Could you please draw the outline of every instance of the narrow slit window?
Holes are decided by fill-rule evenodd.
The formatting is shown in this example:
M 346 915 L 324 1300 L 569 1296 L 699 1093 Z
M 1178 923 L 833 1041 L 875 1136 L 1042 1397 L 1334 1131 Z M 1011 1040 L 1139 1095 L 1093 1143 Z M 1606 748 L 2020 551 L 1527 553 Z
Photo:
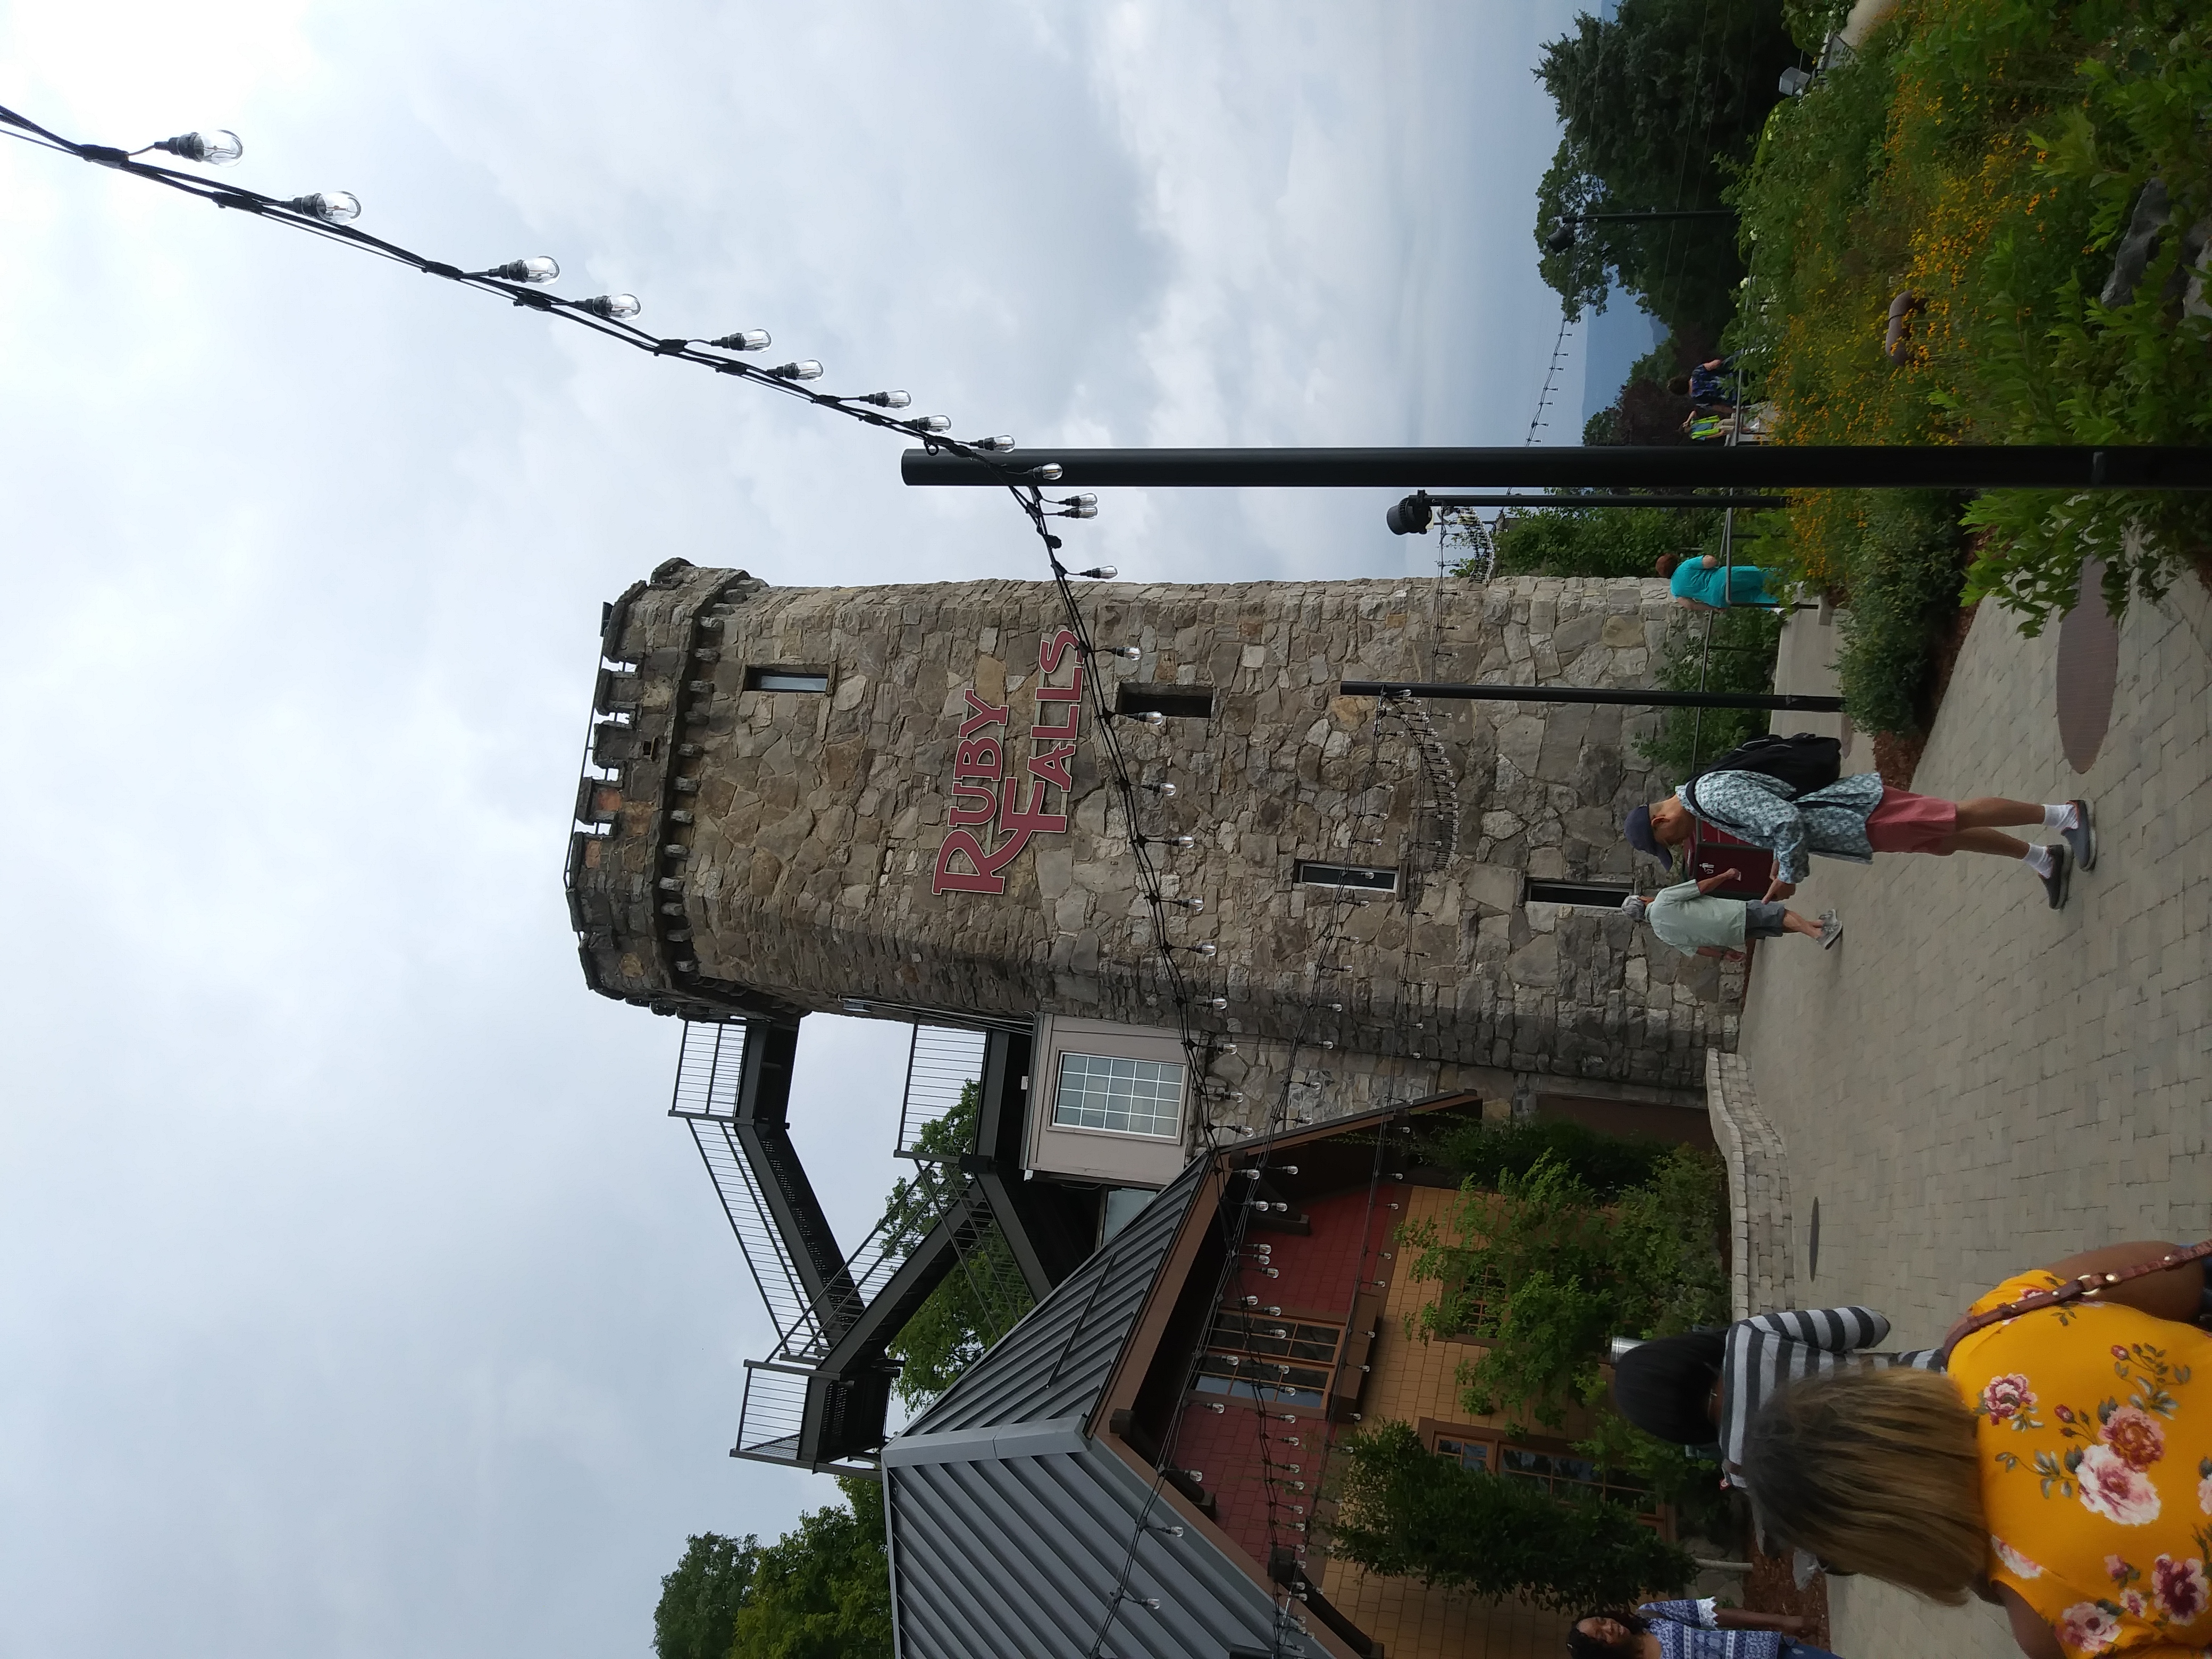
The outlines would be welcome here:
M 1626 883 L 1585 883 L 1532 879 L 1524 884 L 1523 903 L 1553 903 L 1615 909 L 1633 890 Z
M 829 690 L 829 677 L 826 672 L 786 666 L 749 666 L 745 674 L 745 689 L 749 690 L 822 694 Z
M 1170 719 L 1207 720 L 1212 717 L 1214 692 L 1212 687 L 1134 684 L 1125 682 L 1117 689 L 1116 713 L 1126 714 L 1158 713 Z
M 1293 884 L 1372 893 L 1392 893 L 1397 891 L 1399 875 L 1397 869 L 1360 866 L 1304 860 L 1294 861 Z

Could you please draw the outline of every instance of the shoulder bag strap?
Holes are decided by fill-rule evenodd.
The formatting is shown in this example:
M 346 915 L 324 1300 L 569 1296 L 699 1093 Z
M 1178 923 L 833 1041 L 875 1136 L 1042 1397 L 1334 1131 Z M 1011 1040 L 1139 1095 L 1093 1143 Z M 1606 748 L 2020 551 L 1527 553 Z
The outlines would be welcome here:
M 1711 812 L 1702 805 L 1698 798 L 1696 786 L 1700 777 L 1710 776 L 1709 773 L 1687 780 L 1682 788 L 1686 803 L 1697 818 L 1746 842 L 1747 845 L 1757 845 L 1748 841 L 1747 831 Z
M 1939 1349 L 1939 1366 L 1948 1369 L 1953 1349 L 1961 1340 L 1977 1331 L 2027 1313 L 2099 1295 L 2109 1287 L 2155 1272 L 2160 1272 L 2212 1255 L 2212 1239 L 2179 1249 L 2160 1259 L 2108 1273 L 2084 1274 L 2048 1291 L 2034 1291 L 2010 1303 L 1961 1319 L 1951 1328 Z

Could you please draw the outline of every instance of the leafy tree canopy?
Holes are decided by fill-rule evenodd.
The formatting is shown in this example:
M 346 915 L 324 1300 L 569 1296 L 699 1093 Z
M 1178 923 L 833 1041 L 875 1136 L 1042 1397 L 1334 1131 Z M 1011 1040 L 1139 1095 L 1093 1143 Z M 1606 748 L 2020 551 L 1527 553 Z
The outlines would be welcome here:
M 1418 1577 L 1428 1584 L 1468 1590 L 1489 1599 L 1525 1598 L 1540 1607 L 1562 1611 L 1626 1606 L 1686 1584 L 1698 1571 L 1692 1559 L 1616 1504 L 1555 1499 L 1540 1486 L 1467 1469 L 1426 1449 L 1411 1425 L 1389 1421 L 1350 1438 L 1334 1552 L 1379 1575 Z
M 1565 134 L 1539 188 L 1539 245 L 1565 213 L 1720 207 L 1729 168 L 1748 156 L 1777 93 L 1779 73 L 1799 56 L 1779 8 L 1770 0 L 1624 0 L 1614 19 L 1579 16 L 1572 31 L 1547 44 L 1536 72 L 1556 104 Z M 1543 252 L 1539 270 L 1571 311 L 1601 308 L 1610 282 L 1644 295 L 1652 311 L 1683 337 L 1714 338 L 1732 315 L 1735 286 L 1744 273 L 1730 221 L 1713 220 L 1587 226 L 1571 249 Z
M 659 1659 L 727 1659 L 738 1613 L 753 1582 L 759 1549 L 754 1535 L 738 1540 L 708 1533 L 690 1536 L 677 1568 L 661 1579 L 661 1595 L 654 1613 L 653 1650 Z
M 893 1648 L 884 1510 L 880 1483 L 866 1478 L 839 1477 L 848 1503 L 803 1515 L 797 1528 L 758 1552 L 750 1589 L 734 1615 L 734 1639 L 723 1651 L 729 1659 L 890 1659 Z

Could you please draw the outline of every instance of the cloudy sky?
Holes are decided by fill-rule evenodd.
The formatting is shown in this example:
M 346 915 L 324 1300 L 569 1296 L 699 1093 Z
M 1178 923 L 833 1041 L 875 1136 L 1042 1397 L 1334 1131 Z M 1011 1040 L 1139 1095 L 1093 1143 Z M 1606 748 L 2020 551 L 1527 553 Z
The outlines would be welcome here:
M 768 1334 L 689 1139 L 664 1116 L 676 1029 L 584 991 L 557 887 L 602 600 L 672 553 L 794 584 L 1036 574 L 1035 544 L 1003 501 L 902 489 L 894 443 L 368 259 L 28 147 L 0 143 L 0 466 L 11 640 L 0 670 L 17 781 L 15 924 L 0 1001 L 0 1650 L 12 1656 L 642 1654 L 659 1578 L 693 1530 L 775 1534 L 830 1488 L 729 1458 L 741 1362 Z M 1088 443 L 1518 442 L 1545 374 L 1558 313 L 1534 276 L 1531 197 L 1555 136 L 1529 66 L 1567 4 L 1267 3 L 441 4 L 125 4 L 0 9 L 0 100 L 74 137 L 126 144 L 218 124 L 246 137 L 240 182 L 276 193 L 350 188 L 374 231 L 459 264 L 554 253 L 568 294 L 634 289 L 656 331 L 702 336 L 763 326 L 851 391 L 902 386 L 969 431 Z M 1119 495 L 1074 545 L 1136 577 L 1286 577 L 1419 570 L 1431 550 L 1382 532 L 1383 497 Z M 871 1158 L 830 1200 L 850 1243 L 890 1180 L 902 1034 L 812 1019 L 801 1054 L 802 1134 Z

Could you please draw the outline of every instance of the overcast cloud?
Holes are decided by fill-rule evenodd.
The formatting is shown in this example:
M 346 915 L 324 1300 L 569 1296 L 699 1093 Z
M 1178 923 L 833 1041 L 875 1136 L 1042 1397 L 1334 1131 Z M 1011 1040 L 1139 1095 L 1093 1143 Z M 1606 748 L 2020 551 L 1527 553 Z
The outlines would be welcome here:
M 671 554 L 795 584 L 1036 575 L 1036 544 L 1003 500 L 899 486 L 895 443 L 367 259 L 15 143 L 0 144 L 0 341 L 15 901 L 1 1015 L 9 1062 L 0 1148 L 0 1646 L 9 1656 L 642 1654 L 657 1582 L 693 1530 L 779 1532 L 829 1484 L 729 1460 L 741 1364 L 769 1335 L 688 1138 L 664 1116 L 676 1027 L 585 992 L 557 886 L 602 601 Z M 1566 5 L 1268 4 L 334 5 L 275 0 L 261 7 L 23 4 L 0 12 L 0 100 L 75 137 L 134 144 L 199 125 L 236 127 L 253 188 L 356 191 L 374 231 L 460 263 L 556 254 L 568 295 L 632 289 L 657 331 L 702 335 L 764 326 L 849 391 L 901 386 L 969 432 L 1094 443 L 1518 442 L 1543 377 L 1558 313 L 1534 276 L 1531 198 L 1554 132 L 1529 66 Z M 1136 577 L 1263 578 L 1425 570 L 1433 549 L 1382 532 L 1383 496 L 1119 495 L 1074 545 Z M 800 1133 L 852 1171 L 826 1194 L 845 1239 L 857 1241 L 889 1181 L 903 1033 L 811 1019 L 800 1055 Z

